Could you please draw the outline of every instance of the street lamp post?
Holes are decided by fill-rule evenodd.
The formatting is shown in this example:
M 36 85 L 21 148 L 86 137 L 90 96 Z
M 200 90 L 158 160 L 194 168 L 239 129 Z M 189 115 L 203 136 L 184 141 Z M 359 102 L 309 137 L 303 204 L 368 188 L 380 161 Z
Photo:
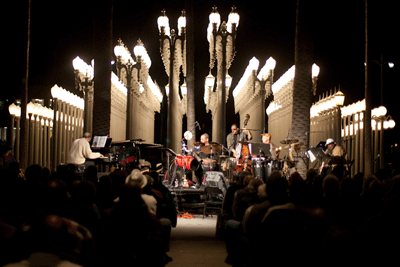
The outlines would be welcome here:
M 78 55 L 73 61 L 73 66 L 75 70 L 75 88 L 83 91 L 84 97 L 85 108 L 84 109 L 84 132 L 88 132 L 92 133 L 93 127 L 93 114 L 94 92 L 93 82 L 94 76 L 94 64 L 90 65 L 86 64 Z
M 234 7 L 233 6 L 228 18 L 228 23 L 224 22 L 220 23 L 221 19 L 216 7 L 214 6 L 209 18 L 208 34 L 208 38 L 210 49 L 210 69 L 213 69 L 215 60 L 218 60 L 217 73 L 217 107 L 216 111 L 213 115 L 213 141 L 220 143 L 225 143 L 226 129 L 226 103 L 227 99 L 226 92 L 226 81 L 227 72 L 233 60 L 235 53 L 235 45 L 236 33 L 239 22 L 239 16 Z
M 139 38 L 136 45 L 133 50 L 134 54 L 134 59 L 131 54 L 127 48 L 123 43 L 120 38 L 116 47 L 115 45 L 114 52 L 117 59 L 117 63 L 116 65 L 118 76 L 121 81 L 126 81 L 125 85 L 127 89 L 126 133 L 126 138 L 130 140 L 135 138 L 134 129 L 140 125 L 135 125 L 134 107 L 135 109 L 134 96 L 135 90 L 141 93 L 144 91 L 142 83 L 146 83 L 148 81 L 141 79 L 141 75 L 148 76 L 148 70 L 151 65 L 151 61 L 141 40 Z M 137 76 L 134 75 L 134 70 L 136 70 Z M 142 73 L 143 70 L 145 74 Z
M 384 144 L 384 130 L 391 129 L 395 127 L 395 122 L 390 115 L 387 115 L 387 110 L 384 106 L 380 106 L 380 107 L 373 109 L 371 112 L 373 130 L 375 130 L 375 137 L 376 141 L 375 142 L 375 149 L 376 153 L 379 149 L 379 165 L 378 169 L 380 168 L 384 168 L 385 155 Z M 379 134 L 379 142 L 378 139 L 378 132 Z
M 157 20 L 159 30 L 160 48 L 161 55 L 163 60 L 167 75 L 169 76 L 168 112 L 167 123 L 167 147 L 173 150 L 177 151 L 177 146 L 181 140 L 182 128 L 182 113 L 179 109 L 180 98 L 179 95 L 179 78 L 180 66 L 182 66 L 184 76 L 186 76 L 186 45 L 185 47 L 186 39 L 186 22 L 185 11 L 182 11 L 182 14 L 178 20 L 178 33 L 169 27 L 169 20 L 165 13 L 164 9 L 161 16 Z
M 383 80 L 384 68 L 385 64 L 388 64 L 389 68 L 394 68 L 394 63 L 392 62 L 384 62 L 383 54 L 381 54 L 380 62 L 379 62 L 375 60 L 371 60 L 376 63 L 380 66 L 380 95 L 381 105 L 382 107 L 384 103 L 383 102 L 384 95 L 383 92 Z
M 342 119 L 341 108 L 342 108 L 344 104 L 345 96 L 340 90 L 340 86 L 339 88 L 339 91 L 335 93 L 334 98 L 335 106 L 337 110 L 337 122 L 336 131 L 337 141 L 336 141 L 339 146 L 341 146 L 342 140 L 341 136 L 342 128 Z
M 268 91 L 268 94 L 272 93 L 271 88 L 274 81 L 273 79 L 275 66 L 276 66 L 276 61 L 271 57 L 269 58 L 268 58 L 264 67 L 262 68 L 257 76 L 256 80 L 260 85 L 262 102 L 261 100 L 261 130 L 263 134 L 265 130 L 265 118 L 266 112 L 265 99 Z M 254 73 L 255 74 L 256 70 Z M 267 88 L 268 85 L 268 90 Z

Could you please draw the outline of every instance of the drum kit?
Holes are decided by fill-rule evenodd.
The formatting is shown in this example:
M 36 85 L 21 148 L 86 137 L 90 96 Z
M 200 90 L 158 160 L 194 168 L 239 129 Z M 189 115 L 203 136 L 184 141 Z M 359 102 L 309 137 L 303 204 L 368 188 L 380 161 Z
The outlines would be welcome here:
M 277 149 L 277 153 L 276 158 L 261 156 L 253 154 L 252 161 L 252 167 L 254 171 L 254 176 L 259 179 L 265 182 L 267 177 L 269 177 L 273 171 L 279 171 L 284 177 L 288 178 L 292 172 L 296 171 L 296 166 L 298 162 L 297 158 L 301 158 L 300 153 L 300 148 L 304 145 L 297 139 L 293 139 L 287 138 L 279 142 L 283 145 L 287 146 L 283 147 L 289 151 L 288 156 L 282 159 L 278 158 L 281 148 Z

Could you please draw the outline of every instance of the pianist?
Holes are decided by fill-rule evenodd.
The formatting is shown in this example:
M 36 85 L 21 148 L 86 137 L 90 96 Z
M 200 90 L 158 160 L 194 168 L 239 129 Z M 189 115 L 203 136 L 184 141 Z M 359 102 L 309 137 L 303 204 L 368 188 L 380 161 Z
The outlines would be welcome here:
M 77 165 L 86 165 L 86 159 L 94 159 L 99 158 L 104 156 L 100 153 L 96 152 L 92 152 L 89 142 L 91 141 L 91 133 L 86 132 L 83 137 L 75 140 L 72 145 L 69 154 L 67 163 L 71 163 Z

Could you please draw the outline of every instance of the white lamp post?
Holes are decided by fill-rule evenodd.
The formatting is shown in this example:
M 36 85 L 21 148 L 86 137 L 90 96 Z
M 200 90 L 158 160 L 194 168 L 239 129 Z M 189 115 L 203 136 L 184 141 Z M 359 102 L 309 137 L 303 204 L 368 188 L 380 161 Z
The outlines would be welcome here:
M 185 11 L 182 11 L 182 14 L 179 18 L 177 23 L 178 29 L 178 34 L 174 30 L 170 30 L 169 20 L 165 13 L 167 13 L 163 9 L 162 14 L 158 19 L 157 22 L 159 30 L 160 50 L 166 72 L 169 77 L 169 83 L 168 104 L 167 131 L 167 147 L 177 152 L 180 148 L 179 144 L 181 139 L 182 131 L 182 114 L 185 110 L 180 109 L 179 84 L 179 71 L 181 65 L 182 67 L 184 77 L 186 72 L 186 56 L 185 52 L 186 38 L 186 22 Z
M 214 110 L 212 131 L 213 141 L 220 143 L 225 143 L 226 133 L 226 104 L 227 98 L 226 87 L 226 82 L 227 72 L 233 60 L 235 52 L 235 46 L 236 32 L 239 21 L 239 16 L 234 6 L 228 17 L 228 23 L 224 22 L 221 25 L 221 18 L 215 6 L 209 16 L 208 36 L 210 56 L 210 70 L 214 68 L 215 61 L 218 60 L 217 73 L 217 78 L 218 86 L 216 106 Z

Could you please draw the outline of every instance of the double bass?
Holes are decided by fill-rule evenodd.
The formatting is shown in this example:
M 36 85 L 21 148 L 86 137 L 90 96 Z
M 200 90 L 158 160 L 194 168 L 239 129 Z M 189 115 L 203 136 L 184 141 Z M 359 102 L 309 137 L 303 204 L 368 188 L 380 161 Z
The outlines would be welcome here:
M 236 148 L 237 154 L 237 164 L 235 168 L 237 172 L 241 172 L 244 170 L 250 171 L 253 175 L 253 170 L 250 165 L 251 165 L 251 157 L 250 152 L 247 145 L 247 141 L 245 138 L 243 131 L 241 131 L 239 138 L 239 142 Z M 246 127 L 249 119 L 250 119 L 250 115 L 246 113 L 246 118 L 243 124 L 243 125 L 242 129 Z

